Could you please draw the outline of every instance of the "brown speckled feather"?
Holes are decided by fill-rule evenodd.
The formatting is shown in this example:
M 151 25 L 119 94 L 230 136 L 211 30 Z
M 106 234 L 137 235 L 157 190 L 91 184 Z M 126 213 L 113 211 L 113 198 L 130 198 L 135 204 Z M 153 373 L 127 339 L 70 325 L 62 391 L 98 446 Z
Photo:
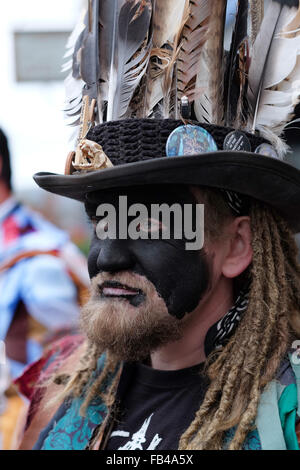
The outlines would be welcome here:
M 250 11 L 251 25 L 251 44 L 253 44 L 255 40 L 260 29 L 264 14 L 264 0 L 249 0 Z
M 202 55 L 197 78 L 196 88 L 204 90 L 203 96 L 195 101 L 195 109 L 196 115 L 199 121 L 204 121 L 222 125 L 224 117 L 223 86 L 224 64 L 224 31 L 227 2 L 226 0 L 220 0 L 212 2 L 211 16 L 208 27 L 208 38 L 205 44 Z

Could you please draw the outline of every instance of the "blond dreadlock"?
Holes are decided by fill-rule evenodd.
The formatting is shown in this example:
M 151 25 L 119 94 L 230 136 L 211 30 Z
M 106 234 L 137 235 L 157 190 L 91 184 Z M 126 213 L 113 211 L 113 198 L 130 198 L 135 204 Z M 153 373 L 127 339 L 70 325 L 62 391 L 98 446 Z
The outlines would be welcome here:
M 59 373 L 54 375 L 50 380 L 49 384 L 54 382 L 58 385 L 65 385 L 64 389 L 47 404 L 47 407 L 51 407 L 57 403 L 61 403 L 67 398 L 71 396 L 75 398 L 84 395 L 84 399 L 80 409 L 80 415 L 84 415 L 89 404 L 96 396 L 100 396 L 109 408 L 113 403 L 113 393 L 116 380 L 109 380 L 111 375 L 121 366 L 116 360 L 107 353 L 104 367 L 89 388 L 87 386 L 97 369 L 99 359 L 103 353 L 94 343 L 88 342 L 85 353 L 81 357 L 78 368 L 71 376 Z M 41 386 L 44 387 L 48 384 L 42 383 Z M 102 384 L 106 384 L 105 388 Z
M 253 248 L 252 279 L 248 307 L 235 334 L 208 368 L 208 374 L 211 382 L 204 400 L 194 420 L 180 439 L 180 449 L 222 449 L 226 429 L 236 427 L 234 436 L 228 448 L 234 450 L 241 449 L 247 435 L 253 427 L 262 390 L 267 383 L 274 378 L 282 360 L 289 348 L 294 331 L 292 314 L 296 311 L 299 319 L 300 297 L 300 267 L 297 261 L 297 248 L 292 234 L 283 220 L 271 210 L 255 202 L 250 213 L 251 218 L 253 238 L 252 244 Z

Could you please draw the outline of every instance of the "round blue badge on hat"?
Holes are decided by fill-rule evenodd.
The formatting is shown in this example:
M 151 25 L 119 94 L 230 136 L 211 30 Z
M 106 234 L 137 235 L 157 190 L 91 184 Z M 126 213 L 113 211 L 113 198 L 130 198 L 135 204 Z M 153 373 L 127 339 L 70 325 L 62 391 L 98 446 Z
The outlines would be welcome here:
M 188 125 L 184 125 L 175 129 L 170 135 L 167 141 L 166 148 L 166 155 L 169 157 L 189 155 L 195 155 L 203 153 L 213 152 L 218 150 L 217 144 L 209 132 L 208 132 L 203 128 L 199 126 Z
M 260 145 L 255 149 L 255 153 L 261 154 L 262 155 L 267 156 L 278 159 L 279 158 L 277 153 L 274 147 L 271 145 L 267 143 L 264 143 Z

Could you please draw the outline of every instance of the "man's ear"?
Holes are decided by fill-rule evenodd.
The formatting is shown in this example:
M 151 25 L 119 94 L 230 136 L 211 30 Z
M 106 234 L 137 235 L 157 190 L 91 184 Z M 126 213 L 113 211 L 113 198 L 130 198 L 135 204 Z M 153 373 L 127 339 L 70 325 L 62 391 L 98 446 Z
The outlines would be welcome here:
M 252 242 L 252 235 L 250 221 L 250 217 L 244 216 L 234 219 L 229 228 L 230 237 L 229 241 L 227 254 L 223 261 L 222 270 L 223 275 L 228 278 L 233 278 L 239 275 L 252 263 L 253 253 L 251 242 Z

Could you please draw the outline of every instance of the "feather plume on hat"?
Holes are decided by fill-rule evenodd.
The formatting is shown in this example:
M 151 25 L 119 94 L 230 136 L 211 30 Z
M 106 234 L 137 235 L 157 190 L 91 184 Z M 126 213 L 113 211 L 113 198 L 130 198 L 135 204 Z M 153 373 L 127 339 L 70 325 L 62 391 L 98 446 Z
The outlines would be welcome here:
M 131 118 L 180 118 L 180 102 L 184 95 L 189 101 L 192 112 L 191 117 L 210 124 L 224 125 L 254 133 L 258 132 L 274 145 L 281 158 L 288 150 L 280 136 L 287 122 L 291 120 L 295 106 L 300 100 L 300 9 L 297 0 L 268 0 L 235 0 L 236 10 L 230 49 L 225 51 L 224 40 L 228 2 L 223 0 L 88 0 L 88 9 L 70 37 L 66 55 L 68 59 L 65 68 L 72 68 L 66 80 L 67 97 L 65 111 L 70 125 L 81 125 L 79 139 L 83 139 L 89 126 L 93 123 Z M 85 115 L 86 126 L 81 126 Z

